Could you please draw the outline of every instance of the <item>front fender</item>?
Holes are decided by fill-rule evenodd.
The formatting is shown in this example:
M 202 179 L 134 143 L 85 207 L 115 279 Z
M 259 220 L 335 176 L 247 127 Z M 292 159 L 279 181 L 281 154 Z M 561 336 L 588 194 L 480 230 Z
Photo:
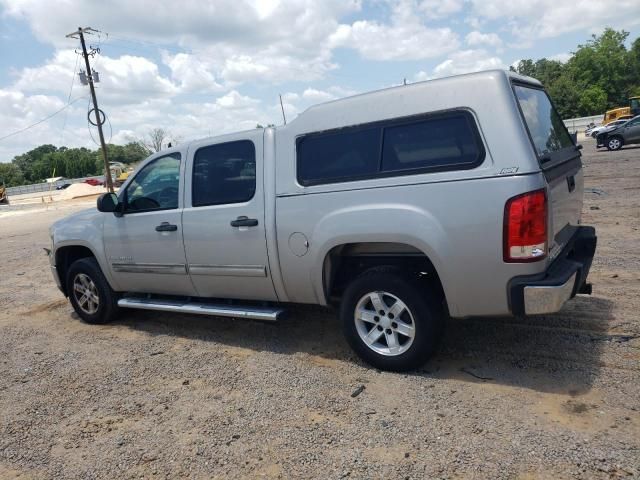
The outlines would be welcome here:
M 92 209 L 65 218 L 55 223 L 51 226 L 50 233 L 52 238 L 52 242 L 51 262 L 54 263 L 58 252 L 61 248 L 72 246 L 79 246 L 84 247 L 90 250 L 98 263 L 106 279 L 112 288 L 117 291 L 118 287 L 111 274 L 105 257 L 103 239 L 103 224 L 104 214 Z

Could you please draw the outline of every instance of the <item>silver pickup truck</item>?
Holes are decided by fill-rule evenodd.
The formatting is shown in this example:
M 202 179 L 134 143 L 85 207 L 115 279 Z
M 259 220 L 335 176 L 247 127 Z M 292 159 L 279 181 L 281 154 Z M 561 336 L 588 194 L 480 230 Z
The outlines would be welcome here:
M 539 81 L 503 71 L 488 71 L 380 90 L 311 107 L 287 125 L 198 140 L 156 153 L 144 161 L 118 192 L 99 197 L 96 208 L 58 221 L 51 228 L 51 270 L 59 287 L 85 322 L 108 323 L 122 307 L 276 321 L 291 303 L 335 306 L 339 312 L 347 341 L 362 359 L 381 369 L 404 370 L 419 366 L 434 353 L 445 318 L 556 313 L 571 297 L 592 289 L 586 281 L 596 246 L 595 229 L 580 225 L 583 196 L 583 172 L 580 153 Z

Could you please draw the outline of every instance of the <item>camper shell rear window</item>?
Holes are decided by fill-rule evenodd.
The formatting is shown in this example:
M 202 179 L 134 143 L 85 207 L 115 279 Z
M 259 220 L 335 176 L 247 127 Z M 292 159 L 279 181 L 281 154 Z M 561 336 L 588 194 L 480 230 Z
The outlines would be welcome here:
M 576 153 L 575 145 L 567 129 L 545 90 L 541 88 L 523 84 L 514 83 L 513 88 L 523 120 L 541 166 L 545 167 L 557 164 L 575 157 Z

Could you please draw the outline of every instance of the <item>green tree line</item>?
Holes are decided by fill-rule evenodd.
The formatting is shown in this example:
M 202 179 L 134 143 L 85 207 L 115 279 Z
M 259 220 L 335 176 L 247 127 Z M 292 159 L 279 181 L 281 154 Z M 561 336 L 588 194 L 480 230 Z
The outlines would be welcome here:
M 0 179 L 3 179 L 7 187 L 43 182 L 48 177 L 58 177 L 75 178 L 94 175 L 100 175 L 104 173 L 104 166 L 101 149 L 91 150 L 83 147 L 77 148 L 57 147 L 46 143 L 23 154 L 17 156 L 9 163 L 0 163 Z M 138 163 L 149 155 L 150 151 L 138 142 L 131 142 L 125 145 L 108 144 L 107 148 L 109 161 L 130 164 Z
M 635 38 L 628 50 L 625 44 L 630 34 L 624 30 L 618 31 L 607 27 L 601 35 L 594 35 L 583 45 L 578 45 L 577 49 L 566 63 L 545 58 L 535 60 L 529 59 L 521 60 L 515 67 L 511 67 L 512 71 L 539 79 L 545 86 L 563 119 L 603 114 L 608 109 L 629 106 L 628 97 L 640 95 L 640 38 Z

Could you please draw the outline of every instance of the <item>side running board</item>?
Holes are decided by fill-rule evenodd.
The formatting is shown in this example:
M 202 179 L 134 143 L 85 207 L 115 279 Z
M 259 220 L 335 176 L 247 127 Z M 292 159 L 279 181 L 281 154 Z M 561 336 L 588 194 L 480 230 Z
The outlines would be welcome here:
M 159 311 L 182 313 L 196 314 L 258 320 L 276 322 L 284 312 L 282 308 L 270 307 L 240 306 L 219 304 L 214 304 L 188 301 L 136 298 L 123 298 L 118 301 L 118 306 L 124 308 L 130 308 Z

